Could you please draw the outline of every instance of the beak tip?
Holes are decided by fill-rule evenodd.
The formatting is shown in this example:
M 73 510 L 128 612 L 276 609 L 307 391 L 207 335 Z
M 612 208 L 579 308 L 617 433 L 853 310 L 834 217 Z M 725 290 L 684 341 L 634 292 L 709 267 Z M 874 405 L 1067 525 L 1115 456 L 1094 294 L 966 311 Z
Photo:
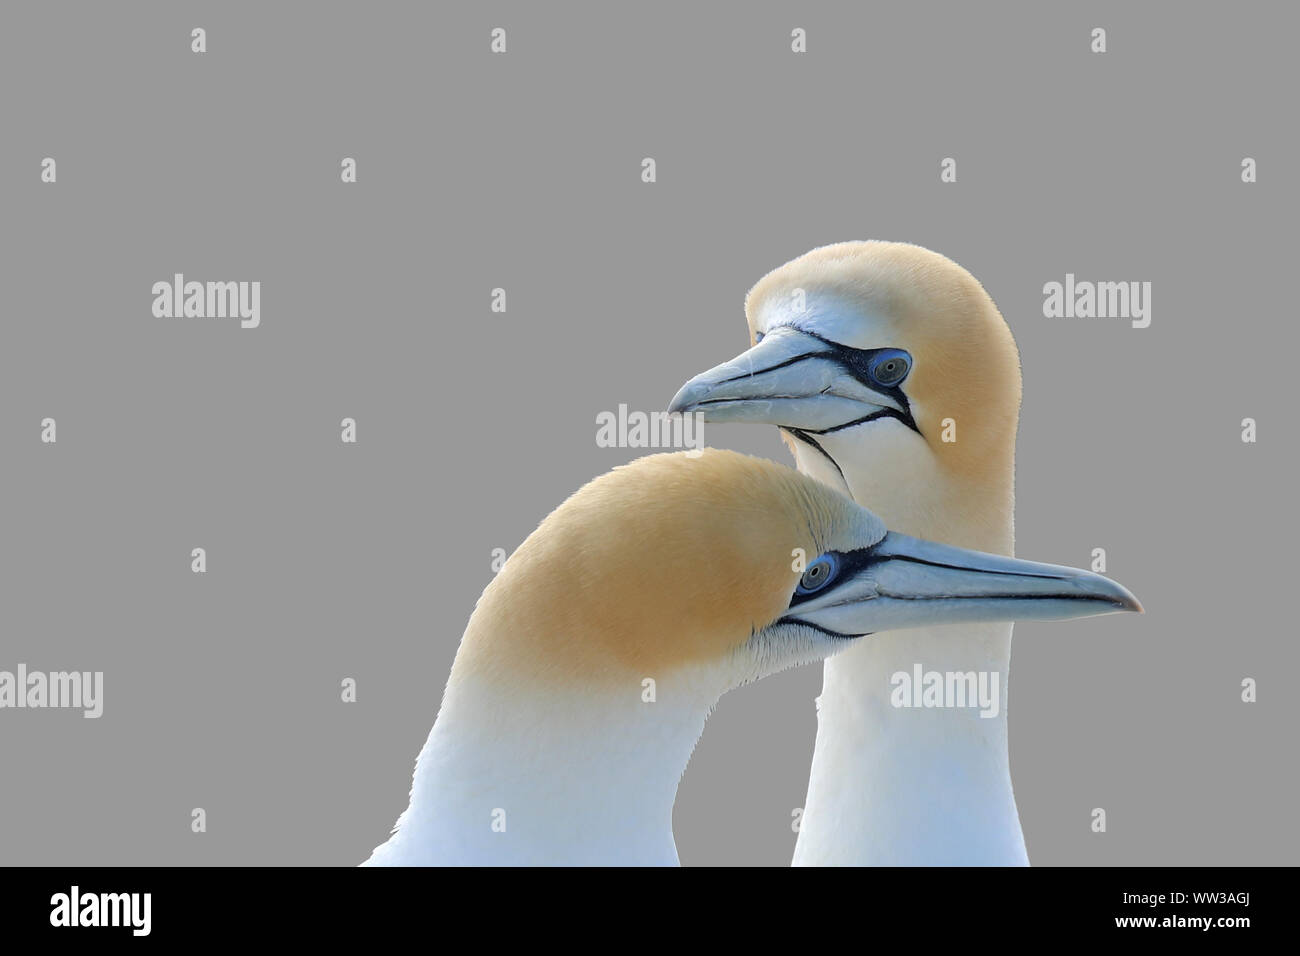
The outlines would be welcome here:
M 1125 612 L 1134 612 L 1138 614 L 1145 614 L 1144 607 L 1137 597 L 1121 585 L 1116 582 L 1110 582 L 1114 584 L 1119 592 L 1116 599 L 1117 610 Z
M 699 387 L 689 382 L 674 395 L 667 408 L 668 414 L 685 414 L 695 410 L 699 402 Z
M 1110 613 L 1133 612 L 1139 614 L 1145 614 L 1144 606 L 1130 590 L 1119 582 L 1105 575 L 1094 572 L 1080 572 L 1082 586 L 1094 599 L 1100 598 L 1110 606 Z

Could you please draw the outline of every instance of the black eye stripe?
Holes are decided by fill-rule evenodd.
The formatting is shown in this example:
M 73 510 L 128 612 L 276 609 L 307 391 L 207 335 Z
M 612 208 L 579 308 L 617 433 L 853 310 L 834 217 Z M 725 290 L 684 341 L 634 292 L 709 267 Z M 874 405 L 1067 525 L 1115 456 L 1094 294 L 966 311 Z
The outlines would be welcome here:
M 906 376 L 895 385 L 886 385 L 872 378 L 870 368 L 872 361 L 883 353 L 894 353 L 901 350 L 893 348 L 867 349 L 854 349 L 797 326 L 787 326 L 816 340 L 825 346 L 825 350 L 815 353 L 815 357 L 829 358 L 841 366 L 864 386 L 894 399 L 901 406 L 901 411 L 890 408 L 851 422 L 825 430 L 802 430 L 810 434 L 826 434 L 882 417 L 894 417 L 919 434 L 921 433 L 910 411 L 910 403 L 901 386 Z M 912 369 L 909 363 L 908 372 Z
M 790 608 L 823 595 L 835 589 L 839 583 L 851 578 L 874 560 L 873 554 L 875 547 L 845 552 L 830 551 L 818 556 L 818 561 L 828 557 L 832 559 L 833 576 L 828 583 L 820 586 L 814 591 L 802 593 L 797 588 L 790 602 Z
M 843 473 L 838 464 L 811 436 L 829 434 L 882 418 L 895 418 L 924 438 L 911 412 L 909 399 L 900 386 L 912 369 L 910 361 L 905 375 L 893 386 L 872 379 L 870 365 L 873 359 L 882 353 L 903 351 L 892 348 L 868 349 L 854 349 L 793 324 L 783 324 L 769 328 L 768 333 L 783 328 L 789 328 L 820 342 L 825 348 L 821 351 L 794 356 L 766 368 L 749 371 L 717 383 L 723 384 L 786 367 L 814 358 L 822 358 L 834 361 L 847 371 L 859 382 L 878 393 L 890 396 L 899 404 L 900 409 L 888 407 L 858 419 L 825 429 L 782 427 L 792 436 L 810 445 L 831 461 L 843 479 Z M 765 337 L 765 333 L 756 333 L 756 343 Z

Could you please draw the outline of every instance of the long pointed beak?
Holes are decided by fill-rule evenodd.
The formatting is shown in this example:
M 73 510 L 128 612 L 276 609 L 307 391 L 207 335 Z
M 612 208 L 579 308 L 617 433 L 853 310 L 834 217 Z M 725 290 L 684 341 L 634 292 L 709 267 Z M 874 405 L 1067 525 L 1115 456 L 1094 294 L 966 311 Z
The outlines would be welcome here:
M 670 403 L 669 412 L 699 412 L 707 422 L 764 423 L 822 433 L 874 415 L 905 411 L 895 398 L 870 389 L 849 372 L 828 343 L 793 328 L 773 329 L 761 342 L 735 358 L 697 376 L 683 386 Z
M 842 555 L 840 576 L 822 591 L 802 598 L 797 594 L 786 617 L 847 637 L 880 631 L 965 622 L 1032 620 L 1060 620 L 1125 611 L 1143 612 L 1140 603 L 1126 588 L 1111 579 L 1079 569 L 1032 562 L 963 549 L 889 532 L 875 547 Z

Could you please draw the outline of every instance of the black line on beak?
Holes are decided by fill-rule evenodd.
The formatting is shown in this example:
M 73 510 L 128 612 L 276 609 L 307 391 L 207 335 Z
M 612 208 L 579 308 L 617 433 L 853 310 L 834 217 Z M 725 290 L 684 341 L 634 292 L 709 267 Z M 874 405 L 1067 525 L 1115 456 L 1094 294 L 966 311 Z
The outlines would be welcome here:
M 819 342 L 826 348 L 822 351 L 808 352 L 762 370 L 734 377 L 725 381 L 730 382 L 755 376 L 814 358 L 822 358 L 832 360 L 860 383 L 869 389 L 892 398 L 901 406 L 901 410 L 887 407 L 864 417 L 823 430 L 803 429 L 807 434 L 829 434 L 877 419 L 888 417 L 895 418 L 924 438 L 910 410 L 910 401 L 900 385 L 886 386 L 872 380 L 868 372 L 870 360 L 884 349 L 855 349 L 798 326 L 785 326 Z
M 982 574 L 999 575 L 1019 577 L 1030 577 L 1060 580 L 1064 580 L 1060 575 L 1044 573 L 1043 574 L 1005 570 L 975 569 L 966 566 L 949 564 L 930 560 L 911 555 L 888 554 L 875 558 L 877 562 L 897 561 L 961 571 L 968 571 L 975 570 Z
M 816 352 L 798 355 L 769 367 L 744 373 L 715 383 L 716 386 L 754 377 L 794 365 L 812 358 L 823 357 L 830 353 Z
M 816 430 L 808 429 L 808 433 L 821 435 L 830 434 L 853 427 L 857 425 L 888 417 L 895 418 L 920 435 L 920 431 L 911 415 L 909 407 L 902 411 L 889 407 L 884 407 L 877 411 L 852 421 L 825 429 Z M 902 402 L 907 406 L 906 397 L 902 396 Z

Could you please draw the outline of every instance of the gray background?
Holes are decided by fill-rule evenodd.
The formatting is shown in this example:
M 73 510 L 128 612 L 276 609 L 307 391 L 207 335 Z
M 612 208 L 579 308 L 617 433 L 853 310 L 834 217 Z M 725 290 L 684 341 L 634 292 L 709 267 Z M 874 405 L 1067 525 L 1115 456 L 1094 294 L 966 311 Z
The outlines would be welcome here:
M 597 411 L 662 408 L 683 381 L 744 347 L 743 293 L 761 274 L 813 246 L 854 237 L 912 240 L 952 256 L 981 279 L 1008 319 L 1022 351 L 1026 388 L 1018 456 L 1018 552 L 1031 558 L 1085 566 L 1098 545 L 1148 615 L 1017 627 L 1010 706 L 1013 776 L 1031 858 L 1036 864 L 1297 863 L 1294 546 L 1295 16 L 1278 4 L 734 4 L 49 4 L 8 2 L 0 15 L 0 254 L 5 305 L 0 353 L 0 668 L 104 670 L 105 713 L 0 710 L 0 862 L 87 864 L 357 863 L 382 839 L 405 804 L 411 770 L 495 546 L 512 550 L 554 504 L 591 477 L 642 452 L 595 447 Z M 809 765 L 821 668 L 803 668 L 728 695 L 710 722 L 680 789 L 675 832 L 684 864 L 788 863 Z M 152 317 L 150 286 L 180 270 L 193 280 L 262 280 L 262 325 Z M 1153 282 L 1153 324 L 1042 318 L 1042 285 L 1077 277 Z M 773 428 L 709 426 L 708 442 L 790 461 Z M 1110 53 L 1089 53 L 1091 27 L 1108 28 Z M 1260 679 L 1259 703 L 1239 702 L 1241 677 Z M 359 184 L 339 183 L 341 157 L 359 160 Z M 508 29 L 509 53 L 488 53 L 493 26 Z M 1243 416 L 1259 419 L 1259 444 L 1238 440 Z M 358 419 L 359 444 L 338 441 L 342 417 Z M 1240 183 L 1241 157 L 1258 159 L 1260 182 Z M 359 680 L 359 703 L 338 701 L 343 676 Z M 190 573 L 190 549 L 208 548 L 208 574 Z M 938 182 L 942 157 L 958 159 L 958 183 Z M 188 52 L 193 26 L 208 29 L 208 53 Z M 788 52 L 794 26 L 808 29 L 809 53 Z M 208 834 L 190 833 L 190 808 L 207 809 Z M 58 444 L 39 443 L 44 416 L 58 419 Z M 640 183 L 642 157 L 657 158 L 659 183 Z M 58 184 L 39 182 L 42 157 L 58 160 Z M 1094 806 L 1110 814 L 1105 836 L 1088 831 Z M 488 311 L 495 286 L 508 289 L 509 312 Z

